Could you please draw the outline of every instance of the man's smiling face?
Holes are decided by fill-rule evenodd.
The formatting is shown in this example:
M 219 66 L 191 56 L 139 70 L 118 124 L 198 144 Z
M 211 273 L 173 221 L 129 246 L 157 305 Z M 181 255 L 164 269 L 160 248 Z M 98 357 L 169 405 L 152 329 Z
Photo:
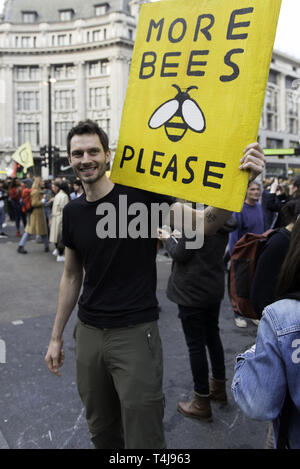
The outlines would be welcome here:
M 110 157 L 110 151 L 105 152 L 98 135 L 96 134 L 84 134 L 82 135 L 74 135 L 71 140 L 70 145 L 70 152 L 69 161 L 77 176 L 81 179 L 84 184 L 93 184 L 101 179 L 105 173 L 107 163 Z

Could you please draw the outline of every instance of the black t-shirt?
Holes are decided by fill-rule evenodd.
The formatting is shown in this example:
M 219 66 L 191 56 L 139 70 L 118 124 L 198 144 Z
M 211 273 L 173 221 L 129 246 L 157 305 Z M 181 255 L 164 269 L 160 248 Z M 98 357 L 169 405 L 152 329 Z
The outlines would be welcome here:
M 76 251 L 81 257 L 85 273 L 83 285 L 83 291 L 78 303 L 79 307 L 78 316 L 85 323 L 101 328 L 121 327 L 156 320 L 158 316 L 158 304 L 156 296 L 156 263 L 157 239 L 149 236 L 151 232 L 150 203 L 166 203 L 170 205 L 175 202 L 173 198 L 121 185 L 115 184 L 111 192 L 101 199 L 94 202 L 88 202 L 84 194 L 66 205 L 63 212 L 63 242 L 65 246 Z M 135 238 L 126 235 L 127 227 L 131 227 L 131 234 L 136 228 L 137 236 L 142 232 L 142 236 Z M 139 206 L 131 204 L 142 203 L 142 212 Z M 109 229 L 109 236 L 103 237 Z

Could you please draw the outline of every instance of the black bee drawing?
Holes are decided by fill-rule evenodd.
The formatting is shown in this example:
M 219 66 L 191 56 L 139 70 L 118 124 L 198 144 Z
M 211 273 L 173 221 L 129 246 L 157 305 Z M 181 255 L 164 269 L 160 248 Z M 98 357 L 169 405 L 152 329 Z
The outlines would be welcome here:
M 173 99 L 167 101 L 156 109 L 149 120 L 148 125 L 151 129 L 156 129 L 164 125 L 167 137 L 173 142 L 179 142 L 183 137 L 188 129 L 198 133 L 204 132 L 206 127 L 206 121 L 203 113 L 197 102 L 190 97 L 189 91 L 193 89 L 198 89 L 198 86 L 191 86 L 184 92 L 177 85 L 173 84 L 172 86 L 177 89 L 178 93 Z

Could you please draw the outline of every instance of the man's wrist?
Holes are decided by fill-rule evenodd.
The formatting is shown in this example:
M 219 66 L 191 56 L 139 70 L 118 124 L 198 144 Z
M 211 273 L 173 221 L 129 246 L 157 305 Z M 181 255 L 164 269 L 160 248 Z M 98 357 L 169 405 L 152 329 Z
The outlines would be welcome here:
M 52 333 L 51 337 L 51 341 L 54 342 L 62 342 L 63 340 L 63 339 L 62 335 L 56 333 Z

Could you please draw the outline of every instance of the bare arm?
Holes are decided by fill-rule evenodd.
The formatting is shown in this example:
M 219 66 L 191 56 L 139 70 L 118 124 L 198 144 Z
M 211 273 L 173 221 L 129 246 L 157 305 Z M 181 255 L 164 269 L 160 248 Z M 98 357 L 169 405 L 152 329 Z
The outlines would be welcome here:
M 45 360 L 50 371 L 60 377 L 60 374 L 58 368 L 62 366 L 64 361 L 63 340 L 62 338 L 64 329 L 77 302 L 82 283 L 83 273 L 82 263 L 76 252 L 66 247 L 65 254 L 65 258 L 64 271 L 60 283 L 58 301 L 58 306 L 53 328 L 49 345 Z
M 195 211 L 188 206 L 178 202 L 171 207 L 174 212 L 173 217 L 174 220 L 182 219 L 176 215 L 176 211 L 182 211 L 184 219 L 191 220 L 191 211 L 192 213 L 192 229 L 194 230 L 204 224 L 204 235 L 210 235 L 215 234 L 231 216 L 232 212 L 226 210 L 208 206 L 204 211 Z M 250 172 L 249 182 L 250 181 L 254 180 L 263 170 L 265 163 L 265 159 L 263 151 L 258 143 L 252 143 L 245 148 L 243 156 L 241 159 L 239 169 L 241 170 Z M 174 227 L 182 231 L 182 227 L 177 226 L 174 222 Z

